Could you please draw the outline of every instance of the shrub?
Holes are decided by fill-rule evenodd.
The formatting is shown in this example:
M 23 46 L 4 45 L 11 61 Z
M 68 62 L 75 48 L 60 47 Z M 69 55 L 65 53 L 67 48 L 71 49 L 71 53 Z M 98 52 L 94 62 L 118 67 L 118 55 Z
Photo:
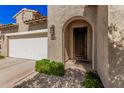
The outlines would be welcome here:
M 97 72 L 95 71 L 93 72 L 89 71 L 91 72 L 86 72 L 85 77 L 85 79 L 83 83 L 82 82 L 82 86 L 86 87 L 87 88 L 102 88 L 103 86 L 103 85 Z
M 4 56 L 0 55 L 0 59 L 6 58 Z
M 50 63 L 46 65 L 46 70 L 45 68 L 46 73 L 50 74 L 51 75 L 63 76 L 64 74 L 64 67 L 63 63 L 53 61 L 51 62 Z
M 64 74 L 64 64 L 59 62 L 51 61 L 47 59 L 42 59 L 44 60 L 40 60 L 36 62 L 35 69 L 37 72 L 44 73 L 50 75 L 63 76 Z
M 42 73 L 44 72 L 44 69 L 45 65 L 49 63 L 51 61 L 47 59 L 42 59 L 44 60 L 40 60 L 36 61 L 35 67 L 35 71 Z
M 44 66 L 44 72 L 43 73 L 50 75 L 52 75 L 51 71 L 52 73 L 51 69 L 51 65 L 50 62 L 48 63 Z

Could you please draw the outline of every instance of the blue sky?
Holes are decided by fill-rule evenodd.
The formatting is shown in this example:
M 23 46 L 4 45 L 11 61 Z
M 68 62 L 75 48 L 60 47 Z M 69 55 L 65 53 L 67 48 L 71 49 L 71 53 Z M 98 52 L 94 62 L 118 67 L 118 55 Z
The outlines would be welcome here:
M 33 9 L 38 11 L 43 15 L 47 16 L 47 5 L 0 5 L 0 24 L 6 24 L 11 23 L 15 23 L 15 19 L 12 18 L 15 14 L 23 8 Z

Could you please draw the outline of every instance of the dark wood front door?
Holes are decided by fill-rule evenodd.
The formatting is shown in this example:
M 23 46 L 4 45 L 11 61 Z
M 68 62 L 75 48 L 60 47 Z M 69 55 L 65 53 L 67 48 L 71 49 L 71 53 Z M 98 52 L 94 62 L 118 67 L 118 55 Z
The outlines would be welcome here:
M 86 60 L 87 58 L 87 27 L 82 27 L 80 28 L 74 28 L 74 38 L 75 36 L 74 42 L 75 52 L 75 56 L 76 60 Z

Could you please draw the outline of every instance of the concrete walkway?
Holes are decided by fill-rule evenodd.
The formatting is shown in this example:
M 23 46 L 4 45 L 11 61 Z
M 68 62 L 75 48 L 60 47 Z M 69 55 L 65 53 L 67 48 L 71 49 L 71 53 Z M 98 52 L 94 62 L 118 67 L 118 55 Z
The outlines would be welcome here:
M 17 81 L 29 75 L 33 72 L 34 72 L 35 61 L 31 60 L 24 59 L 14 58 L 7 58 L 3 59 L 0 59 L 0 88 L 3 87 L 7 88 L 8 87 L 13 87 L 15 83 L 19 82 Z
M 65 64 L 65 69 L 71 68 L 72 69 L 78 69 L 83 72 L 90 71 L 92 70 L 92 64 L 90 63 L 85 62 L 81 62 L 78 64 L 76 64 L 76 60 L 68 60 Z

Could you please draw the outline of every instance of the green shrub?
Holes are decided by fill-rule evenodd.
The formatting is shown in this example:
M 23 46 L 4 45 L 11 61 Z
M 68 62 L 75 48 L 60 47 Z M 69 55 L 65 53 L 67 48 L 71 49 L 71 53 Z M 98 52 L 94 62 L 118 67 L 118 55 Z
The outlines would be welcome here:
M 52 75 L 51 70 L 51 66 L 50 62 L 48 63 L 44 66 L 44 72 L 43 73 L 50 75 Z
M 52 61 L 53 62 L 49 62 L 51 63 L 47 65 L 48 67 L 47 68 L 50 72 L 47 71 L 49 75 L 50 73 L 52 75 L 63 76 L 64 74 L 64 67 L 63 63 Z
M 0 59 L 6 58 L 4 56 L 0 55 Z
M 35 67 L 35 71 L 42 73 L 44 72 L 45 65 L 49 63 L 51 61 L 47 59 L 42 59 L 44 60 L 40 60 L 36 61 Z
M 86 72 L 85 77 L 85 79 L 83 83 L 82 82 L 82 86 L 86 87 L 87 88 L 102 88 L 103 86 L 103 85 L 101 81 L 99 76 L 96 71 L 93 72 L 89 71 L 91 72 Z
M 44 59 L 42 60 L 40 60 L 36 62 L 35 69 L 37 72 L 44 73 L 50 75 L 63 76 L 64 74 L 64 64 L 59 62 L 52 61 L 52 63 L 50 60 Z

